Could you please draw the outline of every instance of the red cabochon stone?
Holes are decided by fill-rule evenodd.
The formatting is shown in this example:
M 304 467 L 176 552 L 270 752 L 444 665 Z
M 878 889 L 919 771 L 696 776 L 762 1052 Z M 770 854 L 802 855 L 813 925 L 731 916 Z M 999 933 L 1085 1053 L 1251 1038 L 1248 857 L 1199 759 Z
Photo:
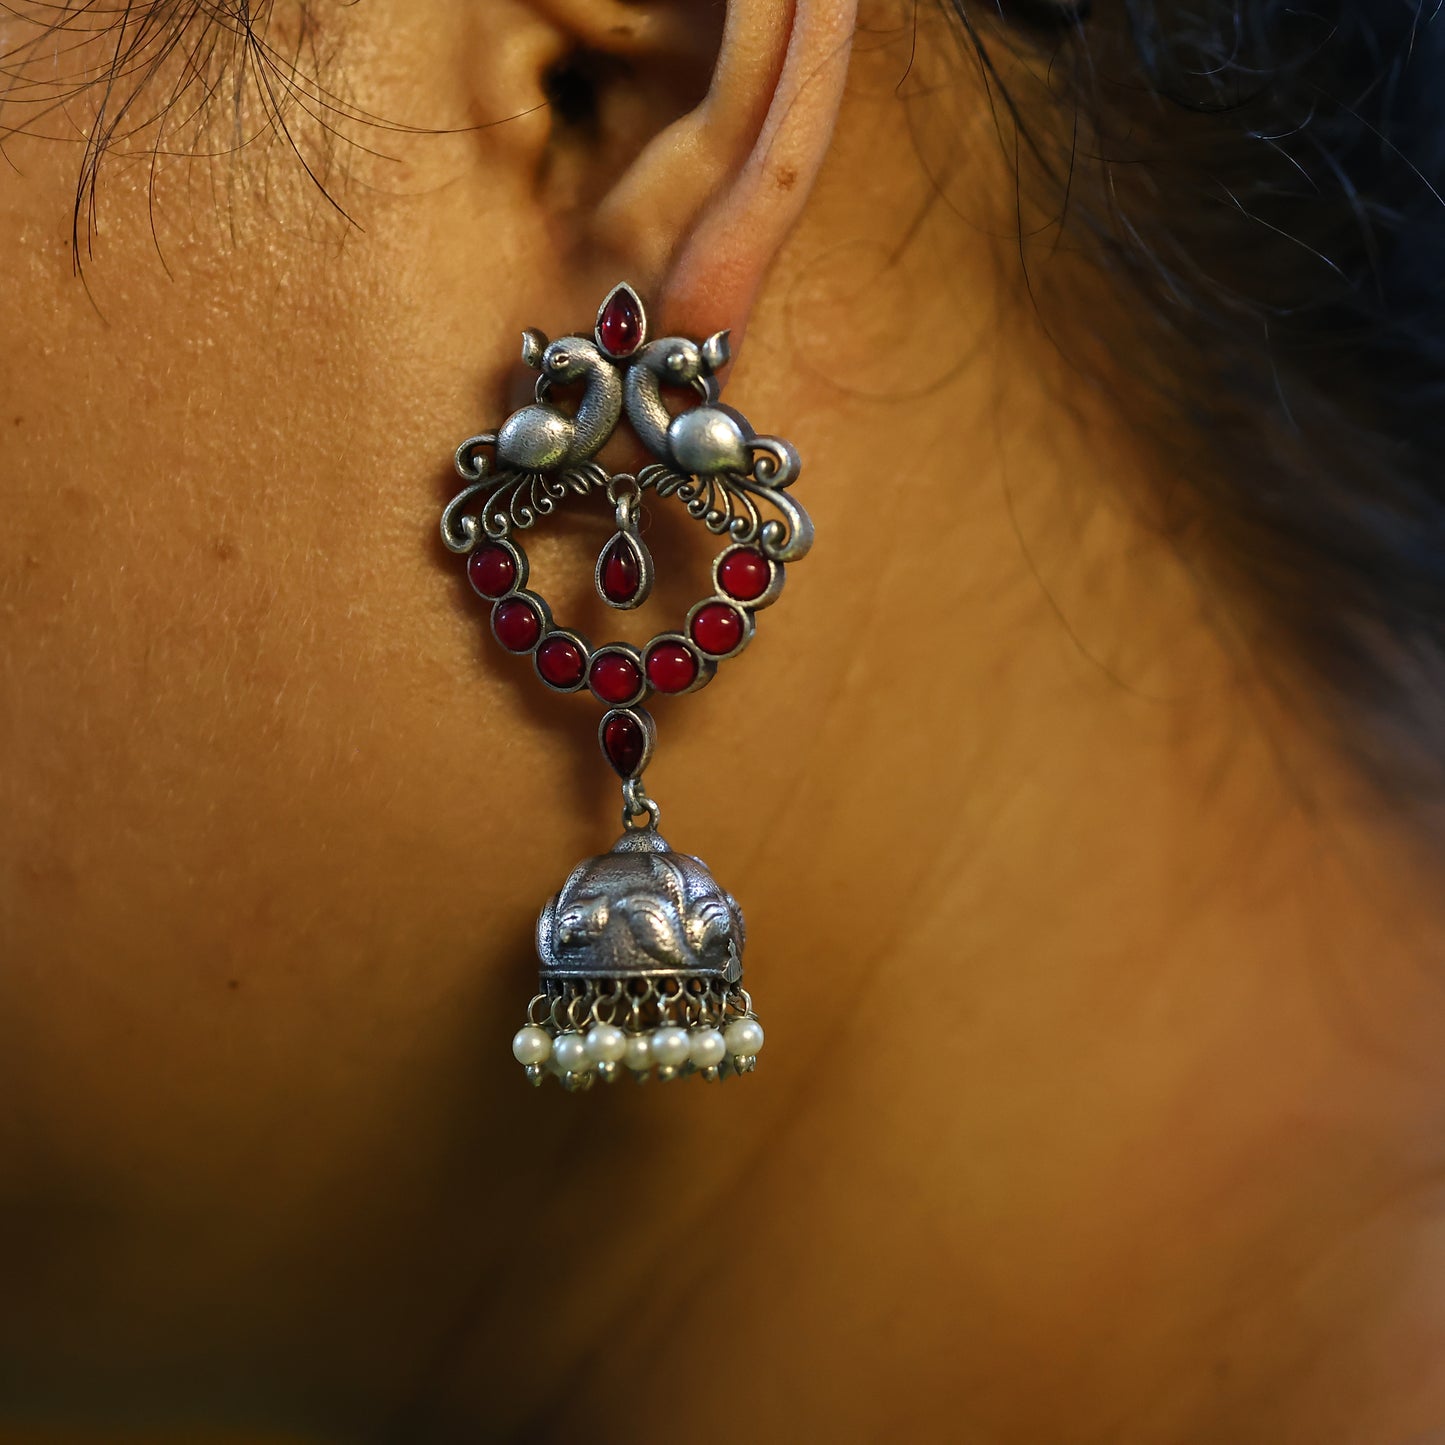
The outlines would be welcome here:
M 770 565 L 758 551 L 747 548 L 736 548 L 726 554 L 718 566 L 718 579 L 721 590 L 729 596 L 741 601 L 754 601 L 767 590 L 770 580 Z
M 590 681 L 593 692 L 603 701 L 614 704 L 622 704 L 633 700 L 643 686 L 643 675 L 639 667 L 627 655 L 616 652 L 603 652 L 596 657 L 591 668 Z
M 694 654 L 686 647 L 678 643 L 664 642 L 652 647 L 646 655 L 645 664 L 649 682 L 659 693 L 679 693 L 687 690 L 696 679 L 699 665 Z
M 612 357 L 619 358 L 629 355 L 637 349 L 642 337 L 642 312 L 637 297 L 626 287 L 617 290 L 607 303 L 598 322 L 598 338 L 603 349 Z
M 541 632 L 541 619 L 530 603 L 520 599 L 511 599 L 497 604 L 493 612 L 493 629 L 503 647 L 514 653 L 526 653 L 535 645 Z
M 641 572 L 636 552 L 620 535 L 611 545 L 604 555 L 601 576 L 602 591 L 607 600 L 620 604 L 632 601 L 637 595 L 641 578 Z
M 555 636 L 547 639 L 537 651 L 537 668 L 542 677 L 553 686 L 563 688 L 577 687 L 582 682 L 586 669 L 586 660 L 582 649 L 570 638 L 563 636 Z
M 603 748 L 613 767 L 625 778 L 635 775 L 641 765 L 645 748 L 645 736 L 642 728 L 634 718 L 625 714 L 619 714 L 607 720 L 603 730 Z
M 693 641 L 706 653 L 713 656 L 722 656 L 730 653 L 738 646 L 743 634 L 743 620 L 737 610 L 725 603 L 709 603 L 698 610 L 692 621 L 691 634 Z
M 501 597 L 511 590 L 517 579 L 517 566 L 511 554 L 506 548 L 493 544 L 476 549 L 467 559 L 467 573 L 472 586 L 483 597 L 494 599 Z

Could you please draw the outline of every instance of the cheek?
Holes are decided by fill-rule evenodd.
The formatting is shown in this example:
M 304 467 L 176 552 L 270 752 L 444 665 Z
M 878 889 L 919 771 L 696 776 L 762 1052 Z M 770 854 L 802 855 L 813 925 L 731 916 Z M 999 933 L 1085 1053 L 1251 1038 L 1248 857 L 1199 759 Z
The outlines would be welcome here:
M 41 1167 L 121 1209 L 183 1176 L 204 1192 L 198 1157 L 230 1188 L 248 1139 L 295 1130 L 295 1080 L 305 1078 L 311 1114 L 342 1140 L 428 1028 L 457 1029 L 463 1012 L 438 1006 L 501 972 L 476 955 L 527 957 L 528 900 L 545 897 L 567 852 L 537 827 L 498 864 L 486 817 L 538 807 L 517 780 L 545 774 L 546 735 L 522 719 L 505 680 L 481 670 L 485 630 L 453 567 L 442 566 L 435 519 L 452 486 L 449 448 L 483 409 L 475 378 L 503 374 L 516 342 L 499 327 L 495 356 L 461 345 L 466 309 L 401 263 L 401 218 L 382 214 L 366 244 L 318 228 L 313 198 L 268 213 L 269 243 L 228 247 L 212 227 L 168 249 L 169 279 L 154 256 L 141 193 L 122 195 L 85 288 L 72 277 L 68 252 L 70 153 L 11 193 L 0 216 L 0 255 L 14 257 L 26 283 L 3 291 L 0 474 L 0 812 L 0 1184 L 23 1191 Z M 508 775 L 491 780 L 498 736 L 508 737 Z M 504 976 L 502 1008 L 515 1011 L 515 976 Z

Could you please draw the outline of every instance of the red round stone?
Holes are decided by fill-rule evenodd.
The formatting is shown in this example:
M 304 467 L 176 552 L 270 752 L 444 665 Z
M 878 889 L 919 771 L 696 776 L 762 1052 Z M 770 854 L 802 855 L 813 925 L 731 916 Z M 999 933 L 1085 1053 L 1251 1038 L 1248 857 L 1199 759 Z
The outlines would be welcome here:
M 648 681 L 658 692 L 674 694 L 686 691 L 696 680 L 698 673 L 698 660 L 690 649 L 680 643 L 662 642 L 650 649 L 645 660 Z
M 718 566 L 718 579 L 721 590 L 727 595 L 741 601 L 754 601 L 767 591 L 771 578 L 771 569 L 767 560 L 757 551 L 747 548 L 736 548 L 726 554 Z
M 633 701 L 643 686 L 643 674 L 635 662 L 621 652 L 603 652 L 594 659 L 590 674 L 591 689 L 599 699 L 612 704 L 622 704 Z
M 693 618 L 690 631 L 693 641 L 706 653 L 713 656 L 722 656 L 730 653 L 737 647 L 743 636 L 743 619 L 735 608 L 721 602 L 707 604 L 699 609 Z
M 629 356 L 642 343 L 643 315 L 639 299 L 631 289 L 625 285 L 618 288 L 606 303 L 597 323 L 598 340 L 604 351 L 614 358 Z
M 503 546 L 492 544 L 473 551 L 467 559 L 467 572 L 471 585 L 480 595 L 489 599 L 497 599 L 510 592 L 516 583 L 518 570 L 512 554 Z
M 604 555 L 601 572 L 601 588 L 605 598 L 614 604 L 624 604 L 636 598 L 641 579 L 641 571 L 636 551 L 619 535 Z
M 494 632 L 501 645 L 509 651 L 516 653 L 526 653 L 536 644 L 541 632 L 541 619 L 534 607 L 528 602 L 520 599 L 511 599 L 497 604 L 493 611 L 492 623 Z
M 557 688 L 573 688 L 580 685 L 586 673 L 586 660 L 582 648 L 569 637 L 559 635 L 548 638 L 537 650 L 536 663 L 538 671 L 545 681 Z
M 611 765 L 625 778 L 634 776 L 642 764 L 645 751 L 645 734 L 636 719 L 624 712 L 608 718 L 603 728 L 602 741 L 604 751 Z

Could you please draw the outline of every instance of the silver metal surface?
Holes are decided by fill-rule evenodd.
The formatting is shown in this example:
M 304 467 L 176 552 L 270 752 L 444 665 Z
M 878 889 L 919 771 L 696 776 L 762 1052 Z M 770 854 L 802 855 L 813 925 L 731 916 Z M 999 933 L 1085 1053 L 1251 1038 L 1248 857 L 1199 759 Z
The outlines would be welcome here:
M 759 548 L 774 562 L 798 561 L 810 548 L 814 532 L 808 514 L 787 490 L 801 470 L 798 452 L 784 439 L 756 433 L 744 415 L 721 402 L 719 373 L 731 362 L 726 330 L 698 342 L 681 336 L 646 342 L 646 312 L 634 289 L 621 282 L 598 308 L 596 339 L 569 335 L 550 342 L 539 330 L 523 332 L 522 361 L 539 371 L 535 402 L 511 414 L 497 430 L 470 436 L 456 450 L 454 467 L 468 485 L 445 507 L 440 527 L 447 548 L 465 554 L 484 537 L 501 540 L 551 514 L 569 495 L 584 496 L 609 487 L 608 475 L 593 459 L 625 413 L 636 435 L 658 460 L 635 478 L 639 490 L 650 488 L 661 498 L 675 496 L 713 532 Z M 614 293 L 625 288 L 636 302 L 644 343 L 625 359 L 613 358 L 601 346 L 600 320 Z M 581 385 L 583 394 L 570 413 L 552 397 L 557 387 Z M 691 393 L 699 404 L 672 412 L 663 392 Z M 643 547 L 645 575 L 635 606 L 651 585 L 650 558 Z
M 590 459 L 610 437 L 622 411 L 623 389 L 617 366 L 594 342 L 579 336 L 563 337 L 549 344 L 543 334 L 532 329 L 523 333 L 522 359 L 541 372 L 535 390 L 536 402 L 513 413 L 497 430 L 495 449 L 497 467 L 521 471 L 549 471 Z M 572 416 L 547 400 L 555 387 L 580 383 L 586 388 Z
M 674 852 L 653 828 L 625 832 L 610 851 L 580 863 L 539 915 L 536 937 L 543 987 L 551 980 L 598 978 L 623 982 L 666 975 L 734 983 L 741 977 L 745 927 L 739 907 L 698 858 Z
M 629 834 L 656 830 L 660 825 L 661 809 L 647 792 L 640 778 L 654 739 L 647 746 L 643 764 L 638 769 L 636 775 L 624 780 L 622 789 L 623 799 L 622 819 L 624 828 Z M 651 723 L 650 715 L 639 711 L 640 715 L 647 718 Z M 643 823 L 636 822 L 638 818 L 645 819 Z
M 663 498 L 675 496 L 684 503 L 689 514 L 702 521 L 710 532 L 727 537 L 733 544 L 755 546 L 771 561 L 783 563 L 799 560 L 810 550 L 813 540 L 813 524 L 806 510 L 780 485 L 771 485 L 756 478 L 787 473 L 790 463 L 780 463 L 775 470 L 770 452 L 755 458 L 753 478 L 739 474 L 705 475 L 683 474 L 662 463 L 648 464 L 638 475 L 639 485 Z M 789 444 L 770 438 L 754 440 L 777 445 L 796 457 Z M 778 512 L 778 517 L 765 517 L 764 507 Z

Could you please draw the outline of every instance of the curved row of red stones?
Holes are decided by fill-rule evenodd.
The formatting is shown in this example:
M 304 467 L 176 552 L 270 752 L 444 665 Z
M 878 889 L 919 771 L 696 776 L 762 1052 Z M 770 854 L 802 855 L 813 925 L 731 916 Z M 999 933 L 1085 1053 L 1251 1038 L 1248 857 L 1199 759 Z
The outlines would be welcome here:
M 683 632 L 658 634 L 640 650 L 624 643 L 610 643 L 593 650 L 582 636 L 555 625 L 545 600 L 526 589 L 528 565 L 524 551 L 512 541 L 486 541 L 467 556 L 467 574 L 473 589 L 492 605 L 491 628 L 499 644 L 512 654 L 533 656 L 535 669 L 544 683 L 556 691 L 575 692 L 587 685 L 598 699 L 613 707 L 635 705 L 651 692 L 674 695 L 696 690 L 710 681 L 718 661 L 737 655 L 754 635 L 753 612 L 777 599 L 785 569 L 751 547 L 734 547 L 721 554 L 714 564 L 715 595 L 697 604 L 688 615 Z

